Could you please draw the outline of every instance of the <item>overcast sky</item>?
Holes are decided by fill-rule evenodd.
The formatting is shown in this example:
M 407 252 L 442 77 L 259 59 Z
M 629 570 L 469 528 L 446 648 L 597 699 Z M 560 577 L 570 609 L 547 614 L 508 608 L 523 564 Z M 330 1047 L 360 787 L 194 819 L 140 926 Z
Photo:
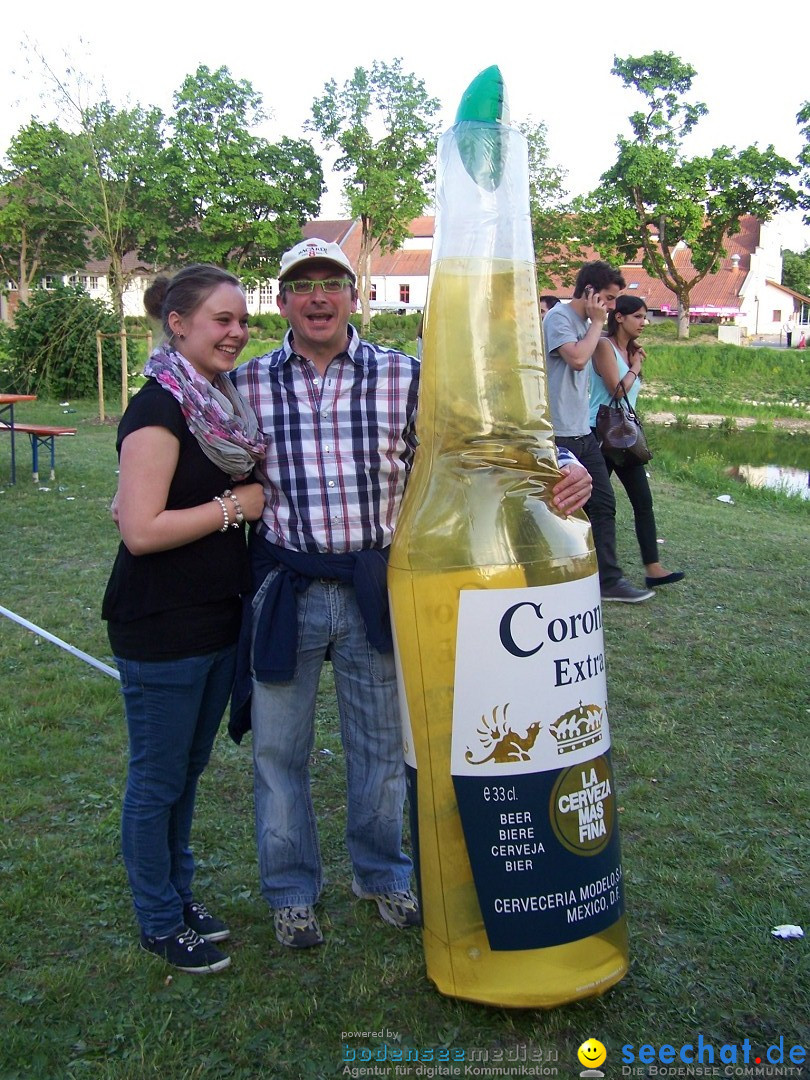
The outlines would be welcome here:
M 462 92 L 479 70 L 497 63 L 504 74 L 514 121 L 531 117 L 546 124 L 551 160 L 567 171 L 570 193 L 588 192 L 614 160 L 616 134 L 629 134 L 627 117 L 641 101 L 610 74 L 614 56 L 642 55 L 657 49 L 673 52 L 698 70 L 692 93 L 710 109 L 687 145 L 690 153 L 707 152 L 718 146 L 774 145 L 778 152 L 795 161 L 802 144 L 794 116 L 810 95 L 810 52 L 801 45 L 806 5 L 787 0 L 765 13 L 714 0 L 684 0 L 621 6 L 592 1 L 535 5 L 508 0 L 486 5 L 470 0 L 463 6 L 435 0 L 409 0 L 397 14 L 393 6 L 314 0 L 301 4 L 170 4 L 152 1 L 114 6 L 93 0 L 71 5 L 43 0 L 33 5 L 7 5 L 3 15 L 0 57 L 3 108 L 0 114 L 0 150 L 33 115 L 44 121 L 57 118 L 39 66 L 26 45 L 26 38 L 40 49 L 54 68 L 63 72 L 68 61 L 83 71 L 116 105 L 157 105 L 168 111 L 182 80 L 202 63 L 213 69 L 226 65 L 234 77 L 251 81 L 272 117 L 261 133 L 270 138 L 301 136 L 313 101 L 330 77 L 342 84 L 357 66 L 401 56 L 405 70 L 415 72 L 442 103 L 442 126 L 449 127 Z M 784 244 L 800 251 L 810 243 L 810 230 L 798 227 L 798 214 L 783 229 Z M 341 216 L 340 178 L 327 174 L 328 189 L 322 216 Z

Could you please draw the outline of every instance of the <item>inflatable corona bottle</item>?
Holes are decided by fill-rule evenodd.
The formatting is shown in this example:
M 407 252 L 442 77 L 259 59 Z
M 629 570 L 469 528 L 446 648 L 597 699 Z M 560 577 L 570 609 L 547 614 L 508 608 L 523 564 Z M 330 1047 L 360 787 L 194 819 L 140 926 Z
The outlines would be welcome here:
M 443 994 L 500 1006 L 549 1007 L 603 992 L 622 977 L 628 965 L 615 790 L 611 764 L 599 585 L 589 524 L 582 513 L 567 518 L 551 506 L 551 488 L 559 478 L 549 415 L 529 213 L 527 148 L 522 134 L 508 126 L 501 73 L 492 67 L 473 80 L 462 101 L 456 123 L 439 141 L 437 220 L 425 317 L 417 432 L 419 443 L 390 554 L 389 579 L 427 973 Z

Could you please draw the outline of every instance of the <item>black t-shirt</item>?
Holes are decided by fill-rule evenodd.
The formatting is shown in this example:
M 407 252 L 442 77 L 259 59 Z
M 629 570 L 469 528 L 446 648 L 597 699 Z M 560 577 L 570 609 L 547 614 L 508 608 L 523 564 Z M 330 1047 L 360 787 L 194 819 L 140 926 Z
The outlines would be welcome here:
M 250 590 L 250 574 L 243 528 L 230 528 L 224 533 L 216 532 L 174 549 L 134 557 L 121 542 L 103 600 L 102 616 L 106 621 L 114 655 L 135 660 L 161 660 L 210 653 L 234 643 L 238 638 L 241 607 L 240 595 Z M 178 464 L 169 488 L 166 509 L 184 509 L 209 501 L 232 485 L 231 478 L 208 459 L 186 425 L 179 403 L 151 378 L 131 401 L 118 427 L 117 452 L 127 435 L 146 426 L 165 427 L 179 439 L 180 447 Z

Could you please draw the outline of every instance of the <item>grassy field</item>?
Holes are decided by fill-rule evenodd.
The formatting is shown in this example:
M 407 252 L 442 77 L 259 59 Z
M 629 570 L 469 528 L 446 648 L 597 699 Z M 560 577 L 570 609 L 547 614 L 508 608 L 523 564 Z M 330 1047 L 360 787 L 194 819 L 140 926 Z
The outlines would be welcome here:
M 528 1066 L 492 1065 L 478 1076 L 575 1076 L 577 1046 L 593 1037 L 607 1045 L 606 1075 L 621 1076 L 623 1045 L 697 1043 L 751 1045 L 760 1056 L 770 1044 L 810 1046 L 810 952 L 807 941 L 777 941 L 769 931 L 779 923 L 809 924 L 807 868 L 810 864 L 807 661 L 810 600 L 807 571 L 808 507 L 794 500 L 739 488 L 733 505 L 723 505 L 701 471 L 679 475 L 656 455 L 651 471 L 664 562 L 687 571 L 687 580 L 638 607 L 610 606 L 605 612 L 614 761 L 619 793 L 632 965 L 625 980 L 603 997 L 544 1013 L 487 1008 L 440 997 L 425 977 L 419 933 L 392 932 L 352 896 L 344 845 L 344 763 L 329 672 L 321 687 L 313 778 L 328 877 L 321 913 L 327 946 L 301 956 L 278 947 L 258 886 L 253 841 L 250 749 L 220 736 L 201 788 L 196 826 L 199 896 L 232 924 L 232 968 L 205 980 L 177 975 L 139 950 L 119 848 L 119 813 L 126 758 L 125 728 L 116 682 L 18 626 L 0 617 L 0 790 L 3 796 L 0 841 L 0 1079 L 314 1080 L 352 1074 L 349 1053 L 399 1046 L 440 1053 L 486 1051 L 491 1061 L 529 1056 Z M 31 485 L 27 443 L 19 440 L 17 487 L 0 485 L 3 605 L 98 658 L 111 660 L 98 606 L 118 541 L 107 512 L 116 485 L 115 426 L 94 421 L 94 402 L 74 403 L 68 415 L 58 403 L 37 402 L 26 409 L 26 419 L 78 426 L 78 436 L 57 446 L 57 481 Z M 627 501 L 619 494 L 620 558 L 636 582 L 641 575 Z M 0 476 L 7 476 L 8 448 L 0 442 Z M 391 1064 L 375 1075 L 397 1075 Z
M 646 330 L 643 340 L 647 354 L 644 371 L 643 407 L 649 411 L 671 408 L 684 412 L 747 416 L 765 420 L 777 417 L 792 417 L 810 419 L 810 364 L 806 363 L 804 351 L 783 349 L 742 347 L 701 341 L 688 347 L 654 337 L 647 340 Z

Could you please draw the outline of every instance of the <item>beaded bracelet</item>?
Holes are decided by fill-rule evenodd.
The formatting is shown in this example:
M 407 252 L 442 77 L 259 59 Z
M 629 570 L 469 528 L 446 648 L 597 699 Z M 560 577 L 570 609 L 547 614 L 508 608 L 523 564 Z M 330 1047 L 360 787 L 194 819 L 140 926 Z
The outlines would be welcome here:
M 235 521 L 231 523 L 231 527 L 237 528 L 243 524 L 245 519 L 243 510 L 234 492 L 230 489 L 226 489 L 222 496 L 231 500 L 235 509 L 235 513 L 236 517 Z
M 223 515 L 223 526 L 218 531 L 222 533 L 226 532 L 230 524 L 230 520 L 226 505 L 222 496 L 214 496 L 212 500 L 219 504 Z

